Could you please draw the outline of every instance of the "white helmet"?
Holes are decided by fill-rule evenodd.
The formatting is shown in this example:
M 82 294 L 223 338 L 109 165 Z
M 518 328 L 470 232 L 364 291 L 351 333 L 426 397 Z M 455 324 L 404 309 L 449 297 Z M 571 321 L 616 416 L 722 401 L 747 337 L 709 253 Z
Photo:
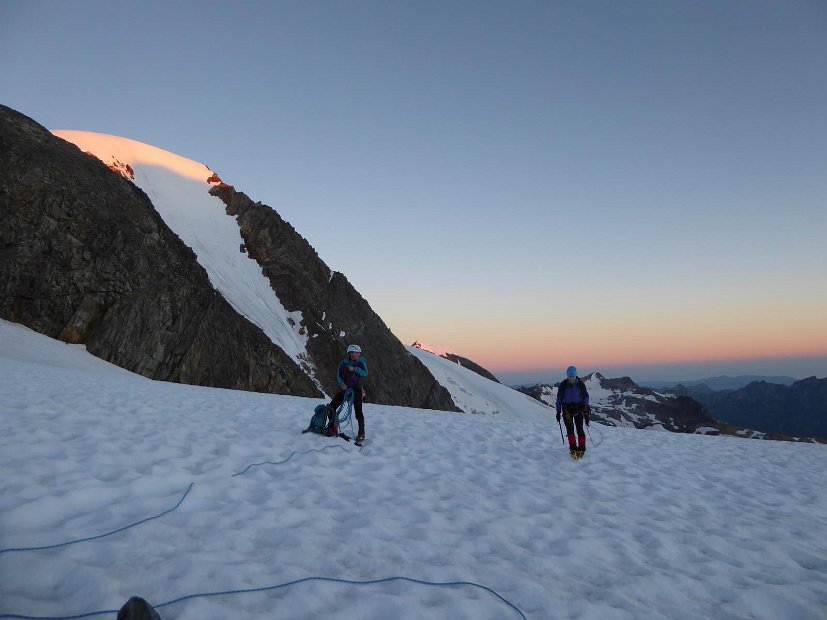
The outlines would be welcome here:
M 362 353 L 361 349 L 358 345 L 352 344 L 347 347 L 347 353 L 357 352 L 358 353 Z

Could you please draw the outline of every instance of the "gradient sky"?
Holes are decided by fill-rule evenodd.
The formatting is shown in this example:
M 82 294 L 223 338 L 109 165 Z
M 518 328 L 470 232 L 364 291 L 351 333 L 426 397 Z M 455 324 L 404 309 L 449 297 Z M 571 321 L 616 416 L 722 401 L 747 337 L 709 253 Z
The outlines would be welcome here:
M 278 210 L 314 247 L 331 268 L 343 272 L 405 344 L 418 340 L 453 350 L 482 364 L 509 382 L 558 379 L 566 365 L 653 380 L 747 373 L 827 377 L 827 4 L 821 0 L 505 2 L 127 2 L 0 0 L 0 101 L 52 129 L 77 129 L 130 137 L 204 163 L 240 190 Z

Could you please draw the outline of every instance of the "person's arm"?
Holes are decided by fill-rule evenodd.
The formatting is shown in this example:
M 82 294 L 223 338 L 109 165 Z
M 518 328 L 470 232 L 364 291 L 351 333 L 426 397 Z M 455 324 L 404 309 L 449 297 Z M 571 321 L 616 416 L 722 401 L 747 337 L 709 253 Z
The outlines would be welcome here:
M 356 362 L 352 366 L 354 371 L 361 377 L 366 377 L 368 374 L 367 363 L 365 359 L 361 359 Z
M 337 370 L 337 381 L 340 389 L 346 389 L 346 384 L 345 379 L 343 375 L 343 371 L 345 367 L 345 363 L 341 362 Z

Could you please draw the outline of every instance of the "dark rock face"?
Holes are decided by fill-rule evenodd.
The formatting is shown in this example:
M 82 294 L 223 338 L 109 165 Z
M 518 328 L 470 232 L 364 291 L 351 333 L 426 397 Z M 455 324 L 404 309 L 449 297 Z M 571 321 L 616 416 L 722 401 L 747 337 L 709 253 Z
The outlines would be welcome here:
M 369 375 L 363 382 L 367 392 L 366 399 L 371 402 L 404 406 L 456 411 L 450 393 L 437 382 L 421 362 L 409 353 L 360 294 L 356 291 L 343 274 L 331 271 L 308 242 L 270 206 L 255 202 L 231 186 L 223 184 L 212 188 L 211 193 L 221 198 L 229 215 L 236 216 L 248 257 L 257 261 L 279 299 L 288 311 L 301 311 L 303 319 L 300 327 L 308 336 L 307 350 L 317 368 L 317 377 L 327 393 L 331 395 L 337 391 L 336 372 L 349 344 L 359 344 L 368 363 Z
M 794 383 L 790 386 L 758 381 L 736 390 L 723 392 L 704 391 L 692 392 L 692 396 L 706 406 L 714 416 L 733 424 L 746 426 L 762 431 L 804 437 L 827 437 L 827 378 L 811 377 Z
M 546 384 L 536 384 L 531 386 L 526 386 L 522 385 L 515 388 L 516 390 L 525 394 L 551 407 L 555 407 L 556 405 L 557 387 Z
M 319 397 L 316 386 L 281 349 L 272 344 L 260 329 L 238 314 L 212 286 L 192 251 L 171 232 L 142 191 L 98 161 L 26 117 L 0 105 L 0 317 L 17 322 L 49 336 L 73 343 L 85 343 L 91 354 L 153 379 L 209 386 Z

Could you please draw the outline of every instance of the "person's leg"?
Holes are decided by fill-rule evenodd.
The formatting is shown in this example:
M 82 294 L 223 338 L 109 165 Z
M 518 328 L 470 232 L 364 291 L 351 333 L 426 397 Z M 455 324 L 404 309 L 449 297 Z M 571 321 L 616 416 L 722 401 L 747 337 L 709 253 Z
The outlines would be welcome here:
M 585 452 L 586 446 L 586 434 L 584 428 L 584 414 L 581 410 L 575 418 L 575 422 L 576 426 L 578 442 L 578 450 L 581 454 Z
M 563 420 L 565 425 L 570 451 L 574 452 L 576 449 L 576 441 L 574 431 L 574 427 L 572 411 L 567 407 L 563 406 Z
M 354 410 L 358 425 L 358 434 L 360 437 L 364 437 L 365 431 L 364 419 L 362 407 L 362 402 L 363 394 L 361 388 L 358 387 L 354 389 L 354 397 L 353 402 Z
M 345 393 L 344 391 L 339 391 L 334 396 L 327 408 L 328 428 L 328 434 L 334 434 L 338 433 L 337 415 L 336 411 L 343 402 Z
M 345 391 L 339 390 L 334 396 L 332 400 L 329 405 L 331 407 L 335 410 L 342 404 L 345 395 Z

